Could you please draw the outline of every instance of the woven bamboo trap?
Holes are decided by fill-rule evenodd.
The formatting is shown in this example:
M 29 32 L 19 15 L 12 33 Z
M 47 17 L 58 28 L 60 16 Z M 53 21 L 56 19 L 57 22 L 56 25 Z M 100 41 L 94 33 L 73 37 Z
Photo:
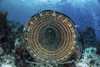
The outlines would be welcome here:
M 31 55 L 33 57 L 39 60 L 39 61 L 46 62 L 47 62 L 47 61 L 51 63 L 55 61 L 57 62 L 61 62 L 66 59 L 68 59 L 71 54 L 72 54 L 75 47 L 77 43 L 77 37 L 76 32 L 75 25 L 68 16 L 63 14 L 56 11 L 48 10 L 43 10 L 45 11 L 41 11 L 41 12 L 36 14 L 30 18 L 28 22 L 26 24 L 24 28 L 24 35 L 23 33 L 24 38 L 24 42 L 27 49 Z

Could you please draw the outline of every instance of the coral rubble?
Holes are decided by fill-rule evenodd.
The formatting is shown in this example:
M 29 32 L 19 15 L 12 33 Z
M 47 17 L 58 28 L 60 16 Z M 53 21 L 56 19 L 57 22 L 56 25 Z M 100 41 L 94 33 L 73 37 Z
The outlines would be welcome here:
M 84 57 L 79 61 L 81 62 L 76 63 L 76 66 L 79 67 L 100 67 L 99 63 L 100 61 L 100 56 L 96 54 L 96 50 L 98 50 L 94 47 L 89 47 L 91 48 L 86 48 L 84 53 Z M 91 52 L 91 50 L 94 50 L 94 52 Z M 89 57 L 90 56 L 92 57 Z

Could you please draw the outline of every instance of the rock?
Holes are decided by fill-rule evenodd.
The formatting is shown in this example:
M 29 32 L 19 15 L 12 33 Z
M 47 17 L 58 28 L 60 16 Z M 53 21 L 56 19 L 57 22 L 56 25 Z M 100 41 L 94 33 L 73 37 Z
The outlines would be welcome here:
M 2 64 L 1 67 L 13 67 L 10 65 L 6 64 Z
M 88 67 L 90 66 L 86 63 L 78 63 L 77 62 L 76 67 Z
M 4 52 L 4 51 L 0 46 L 0 57 Z
M 80 61 L 82 62 L 77 62 L 76 65 L 76 67 L 100 67 L 99 63 L 100 61 L 100 56 L 96 54 L 96 52 L 97 48 L 95 47 L 89 47 L 88 49 L 87 47 L 84 51 L 84 59 L 83 57 Z
M 100 47 L 97 47 L 97 49 L 96 54 L 100 55 Z
M 5 55 L 1 57 L 4 63 L 9 64 L 14 64 L 15 60 L 15 57 L 10 55 Z
M 91 53 L 95 53 L 95 50 L 93 49 L 91 49 Z
M 64 64 L 63 67 L 76 67 L 76 64 L 74 63 L 67 63 L 69 64 Z M 61 65 L 61 67 L 62 67 L 62 66 Z
M 9 64 L 2 64 L 0 67 L 17 67 L 15 65 Z
M 98 63 L 95 64 L 98 66 L 100 65 L 99 63 Z
M 89 59 L 93 58 L 90 54 L 89 56 L 88 54 L 87 59 Z
M 90 63 L 91 64 L 95 64 L 95 60 L 91 60 Z

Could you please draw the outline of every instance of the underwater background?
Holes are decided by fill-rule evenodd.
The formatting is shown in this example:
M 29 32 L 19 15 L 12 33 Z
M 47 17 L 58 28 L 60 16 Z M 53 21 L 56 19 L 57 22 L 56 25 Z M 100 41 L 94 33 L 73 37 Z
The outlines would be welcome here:
M 20 37 L 21 37 L 24 25 L 25 25 L 30 17 L 35 14 L 39 12 L 39 10 L 55 10 L 69 16 L 75 23 L 80 30 L 82 34 L 83 38 L 83 40 L 85 48 L 84 57 L 81 61 L 80 63 L 76 63 L 76 67 L 100 67 L 100 0 L 0 0 L 0 67 L 47 67 L 44 65 L 34 65 L 25 63 L 25 61 L 20 61 L 19 57 L 15 55 L 15 49 L 16 45 L 20 45 Z M 73 67 L 69 65 L 67 65 L 61 65 L 57 67 Z M 49 65 L 49 67 L 54 67 L 51 65 Z

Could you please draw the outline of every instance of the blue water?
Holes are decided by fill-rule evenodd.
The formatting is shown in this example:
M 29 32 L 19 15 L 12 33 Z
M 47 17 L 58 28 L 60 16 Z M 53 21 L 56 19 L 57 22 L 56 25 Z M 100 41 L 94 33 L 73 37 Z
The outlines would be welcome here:
M 0 0 L 0 11 L 8 11 L 8 15 L 7 17 L 8 19 L 17 21 L 21 23 L 22 24 L 26 24 L 26 23 L 30 17 L 36 13 L 39 13 L 37 12 L 41 9 L 42 10 L 49 9 L 54 10 L 54 9 L 59 12 L 63 13 L 71 17 L 73 21 L 77 24 L 78 28 L 82 30 L 89 26 L 93 27 L 95 30 L 96 35 L 97 39 L 99 39 L 100 41 L 100 35 L 99 37 L 100 31 L 100 0 Z

